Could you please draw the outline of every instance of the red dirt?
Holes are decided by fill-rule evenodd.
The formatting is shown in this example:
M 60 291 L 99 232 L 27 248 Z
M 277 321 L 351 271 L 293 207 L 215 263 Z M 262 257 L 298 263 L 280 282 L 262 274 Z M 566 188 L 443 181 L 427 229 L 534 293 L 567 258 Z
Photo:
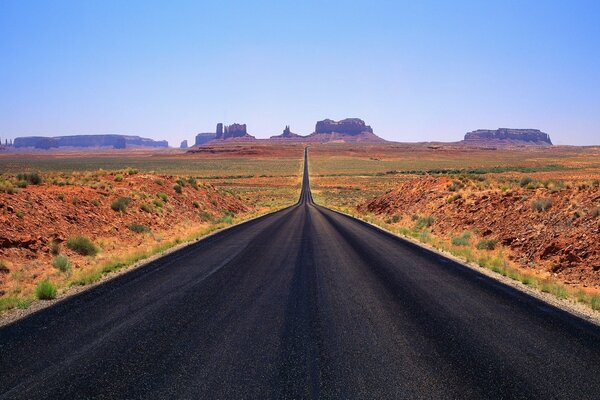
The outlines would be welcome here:
M 177 177 L 140 174 L 131 175 L 124 174 L 121 182 L 115 182 L 115 174 L 106 174 L 94 177 L 92 182 L 63 186 L 47 183 L 40 185 L 30 185 L 15 194 L 0 193 L 0 260 L 8 267 L 8 271 L 0 272 L 0 295 L 11 294 L 7 290 L 15 288 L 16 280 L 28 287 L 56 271 L 51 265 L 52 258 L 50 242 L 53 240 L 62 243 L 72 236 L 79 235 L 87 236 L 95 242 L 106 243 L 103 253 L 108 257 L 110 252 L 117 254 L 166 239 L 171 240 L 178 234 L 184 234 L 191 228 L 209 224 L 208 217 L 220 218 L 226 210 L 237 214 L 246 212 L 250 209 L 234 196 L 220 192 L 211 185 L 199 183 L 196 190 L 187 182 L 180 195 L 174 189 Z M 76 268 L 90 263 L 87 258 L 79 255 L 62 245 L 61 253 L 67 255 Z M 127 197 L 132 199 L 125 212 L 113 211 L 111 203 L 119 197 Z M 127 226 L 134 223 L 141 224 L 151 229 L 152 235 L 145 235 L 131 231 Z M 162 208 L 152 204 L 160 191 L 169 197 Z M 150 205 L 152 213 L 140 210 L 142 204 Z
M 433 216 L 435 222 L 430 228 L 432 233 L 442 235 L 458 234 L 464 230 L 474 231 L 482 237 L 495 239 L 510 251 L 510 258 L 522 268 L 533 268 L 554 276 L 565 283 L 600 288 L 600 218 L 597 214 L 600 203 L 600 186 L 569 187 L 553 192 L 545 188 L 529 189 L 514 187 L 504 192 L 499 189 L 473 189 L 469 187 L 459 191 L 461 197 L 449 203 L 448 199 L 456 193 L 447 190 L 454 180 L 448 177 L 426 177 L 408 181 L 399 185 L 395 190 L 359 205 L 359 211 L 377 214 L 398 215 L 403 217 L 415 214 Z M 532 202 L 539 199 L 549 199 L 552 205 L 545 211 L 535 211 L 532 207 Z

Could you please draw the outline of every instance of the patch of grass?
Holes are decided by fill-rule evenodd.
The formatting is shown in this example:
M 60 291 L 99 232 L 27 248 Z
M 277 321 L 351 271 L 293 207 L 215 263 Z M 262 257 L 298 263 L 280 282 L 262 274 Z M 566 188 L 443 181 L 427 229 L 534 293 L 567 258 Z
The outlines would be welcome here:
M 43 181 L 40 175 L 36 172 L 32 172 L 30 173 L 20 173 L 16 175 L 17 180 L 21 181 L 25 181 L 30 184 L 34 185 L 38 185 L 42 184 Z
M 138 233 L 142 233 L 149 232 L 150 230 L 150 228 L 144 225 L 135 223 L 133 223 L 126 226 L 132 231 Z
M 95 256 L 99 251 L 98 247 L 88 238 L 84 236 L 75 236 L 67 239 L 67 247 L 72 250 L 82 255 L 87 256 Z
M 416 230 L 420 230 L 431 226 L 434 222 L 434 218 L 431 216 L 420 217 L 416 222 L 415 227 Z
M 152 213 L 152 207 L 148 204 L 143 204 L 140 206 L 140 210 L 148 213 Z
M 111 203 L 111 209 L 117 212 L 125 212 L 127 208 L 131 201 L 131 199 L 127 197 L 120 197 L 116 199 Z
M 479 250 L 493 250 L 496 248 L 497 242 L 496 240 L 492 239 L 482 239 L 477 243 L 476 248 Z
M 456 246 L 465 246 L 469 244 L 470 243 L 471 233 L 468 231 L 463 231 L 463 233 L 459 236 L 455 236 L 451 238 L 451 243 Z
M 595 310 L 600 310 L 600 295 L 596 295 L 591 297 L 590 303 L 591 307 Z
M 204 222 L 209 222 L 213 221 L 214 217 L 210 212 L 206 211 L 200 211 L 199 214 L 200 219 Z
M 153 202 L 153 204 L 155 207 L 162 208 L 164 207 L 164 203 L 160 200 L 158 199 L 154 199 Z
M 547 210 L 548 209 L 552 206 L 552 201 L 549 199 L 545 198 L 541 198 L 536 200 L 532 202 L 531 207 L 534 210 L 538 212 L 542 212 Z
M 525 176 L 520 179 L 519 184 L 521 187 L 525 187 L 532 183 L 533 181 L 533 179 L 532 178 L 528 176 Z
M 57 268 L 59 270 L 64 273 L 67 273 L 71 271 L 71 265 L 69 261 L 67 256 L 60 254 L 53 259 L 52 263 L 53 267 Z
M 56 240 L 51 240 L 50 244 L 50 248 L 51 254 L 55 255 L 59 255 L 60 253 L 60 242 L 59 242 Z
M 168 195 L 162 192 L 159 192 L 156 194 L 159 199 L 164 202 L 168 202 Z
M 37 299 L 44 300 L 50 300 L 56 298 L 57 292 L 56 286 L 52 284 L 49 280 L 44 280 L 39 282 L 35 290 L 35 295 Z

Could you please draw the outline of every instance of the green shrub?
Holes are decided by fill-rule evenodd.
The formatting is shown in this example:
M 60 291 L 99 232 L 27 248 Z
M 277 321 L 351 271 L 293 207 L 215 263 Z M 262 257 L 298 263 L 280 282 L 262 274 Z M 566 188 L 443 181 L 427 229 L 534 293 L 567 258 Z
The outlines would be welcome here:
M 32 173 L 20 173 L 16 175 L 17 180 L 21 181 L 25 181 L 33 185 L 39 185 L 42 183 L 42 179 L 39 175 L 38 173 L 34 172 Z
M 121 212 L 125 212 L 127 208 L 131 201 L 131 199 L 127 197 L 119 197 L 111 203 L 111 207 L 114 211 Z
M 415 229 L 419 230 L 425 228 L 430 227 L 434 222 L 434 218 L 432 216 L 428 216 L 417 219 L 415 226 Z
M 57 290 L 55 286 L 47 280 L 39 282 L 35 290 L 35 294 L 37 299 L 44 300 L 50 300 L 56 298 Z
M 180 178 L 176 180 L 176 184 L 180 185 L 181 187 L 185 187 L 186 184 L 184 180 Z
M 96 207 L 100 206 L 100 204 L 99 200 L 95 199 L 94 198 L 91 202 L 92 205 Z
M 123 180 L 123 176 L 119 174 L 120 175 L 116 175 L 114 179 L 115 182 L 122 182 Z
M 141 224 L 133 223 L 126 226 L 132 231 L 138 233 L 143 233 L 148 232 L 151 230 L 146 226 Z
M 140 207 L 140 211 L 141 210 L 148 213 L 152 213 L 152 209 L 150 205 L 146 204 L 142 204 Z
M 164 204 L 161 200 L 157 199 L 154 199 L 153 201 L 153 205 L 159 208 L 161 208 L 165 205 Z
M 179 194 L 183 193 L 182 192 L 182 186 L 178 184 L 175 184 L 173 187 L 174 190 Z
M 533 201 L 531 205 L 532 209 L 536 211 L 541 212 L 545 211 L 551 207 L 552 203 L 553 202 L 549 199 L 545 198 L 541 198 L 534 201 Z
M 21 180 L 16 182 L 16 186 L 19 188 L 26 188 L 28 186 L 28 182 L 23 180 Z
M 496 248 L 497 242 L 496 240 L 492 239 L 483 239 L 477 243 L 477 249 L 482 250 L 493 250 Z
M 68 272 L 71 270 L 71 266 L 69 261 L 67 257 L 64 255 L 59 254 L 53 259 L 52 264 L 53 266 L 62 272 Z
M 60 252 L 60 242 L 59 242 L 55 240 L 51 240 L 50 244 L 50 248 L 51 254 L 56 255 L 58 255 Z
M 18 192 L 17 188 L 14 187 L 11 182 L 7 181 L 0 181 L 0 192 L 3 192 L 9 194 L 15 194 Z
M 0 274 L 8 274 L 10 271 L 5 261 L 1 260 L 0 261 Z
M 600 295 L 596 295 L 591 297 L 591 305 L 594 310 L 599 310 L 600 312 Z
M 529 185 L 529 184 L 533 182 L 533 180 L 531 177 L 525 176 L 520 179 L 519 184 L 521 187 L 525 187 Z
M 164 185 L 164 181 L 163 181 L 159 179 L 155 179 L 154 182 L 156 184 L 160 186 L 163 186 Z
M 127 171 L 128 175 L 134 175 L 140 172 L 136 169 L 130 169 Z
M 168 195 L 162 192 L 158 192 L 156 196 L 164 202 L 168 202 Z
M 99 249 L 91 240 L 86 237 L 82 236 L 75 236 L 67 239 L 67 247 L 72 250 L 82 255 L 87 256 L 94 256 L 98 253 Z
M 464 231 L 461 235 L 456 237 L 452 237 L 451 241 L 453 245 L 460 246 L 465 246 L 469 244 L 469 240 L 472 234 L 468 231 Z

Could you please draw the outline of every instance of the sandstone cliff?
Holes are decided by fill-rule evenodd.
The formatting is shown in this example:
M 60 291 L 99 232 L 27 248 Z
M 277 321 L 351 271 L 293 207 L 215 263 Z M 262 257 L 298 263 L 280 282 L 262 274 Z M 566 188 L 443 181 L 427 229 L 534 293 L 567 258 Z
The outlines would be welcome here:
M 464 140 L 465 143 L 487 142 L 502 143 L 502 142 L 518 144 L 543 145 L 553 145 L 548 134 L 536 129 L 518 129 L 500 128 L 496 130 L 478 130 L 466 133 Z
M 161 148 L 168 147 L 168 141 L 156 141 L 152 139 L 135 136 L 112 134 L 106 134 L 102 135 L 80 135 L 47 137 L 38 136 L 26 137 L 19 137 L 14 139 L 14 147 L 18 148 L 27 147 L 32 147 L 40 149 L 47 149 L 65 147 L 81 147 L 85 148 L 92 147 L 111 147 L 115 148 L 136 147 L 159 147 Z

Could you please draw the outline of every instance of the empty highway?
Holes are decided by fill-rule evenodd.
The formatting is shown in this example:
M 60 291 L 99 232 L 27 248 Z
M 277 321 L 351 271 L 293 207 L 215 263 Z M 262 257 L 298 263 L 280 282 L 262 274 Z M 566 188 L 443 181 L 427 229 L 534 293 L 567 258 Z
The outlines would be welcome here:
M 431 399 L 600 398 L 600 330 L 596 326 L 478 273 L 356 220 L 316 205 L 312 200 L 306 161 L 301 197 L 296 205 L 218 233 L 0 329 L 0 399 L 310 399 Z

